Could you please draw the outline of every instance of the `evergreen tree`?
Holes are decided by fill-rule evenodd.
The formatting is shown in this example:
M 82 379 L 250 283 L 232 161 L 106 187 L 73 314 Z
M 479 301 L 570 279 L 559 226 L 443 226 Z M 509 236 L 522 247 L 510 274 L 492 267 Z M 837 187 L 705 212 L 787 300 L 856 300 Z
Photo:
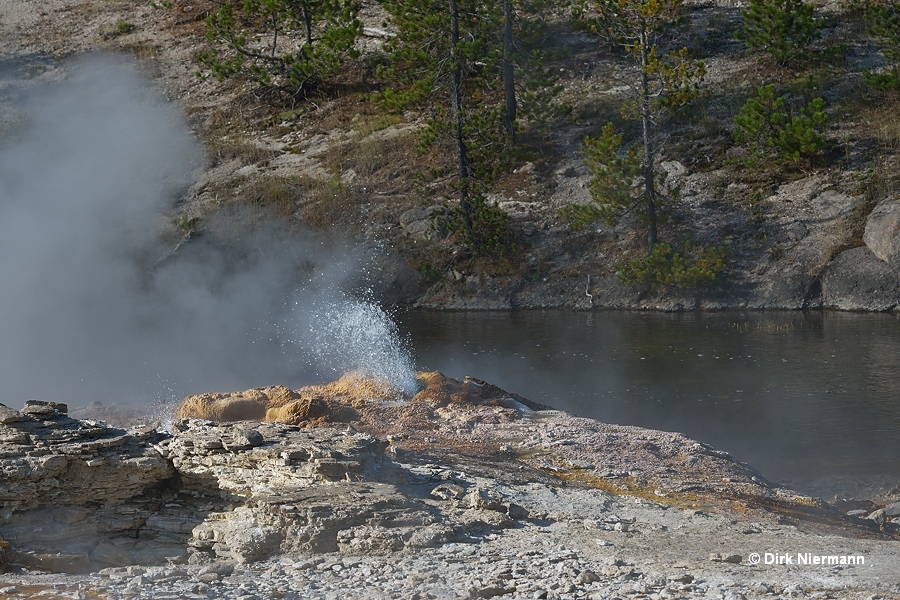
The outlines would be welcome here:
M 359 56 L 354 46 L 363 24 L 356 18 L 359 8 L 357 0 L 244 0 L 240 2 L 226 1 L 206 19 L 207 38 L 213 46 L 198 53 L 197 59 L 219 78 L 240 77 L 294 99 L 315 89 L 338 72 L 347 58 Z
M 781 67 L 790 62 L 803 61 L 807 56 L 806 48 L 819 37 L 824 20 L 814 17 L 814 7 L 802 0 L 750 0 L 747 8 L 741 10 L 743 26 L 736 36 L 754 50 L 764 50 L 770 54 Z
M 636 206 L 648 227 L 647 240 L 648 252 L 652 251 L 658 240 L 659 208 L 664 196 L 661 184 L 665 177 L 657 170 L 656 159 L 658 151 L 656 125 L 661 114 L 686 103 L 698 96 L 705 71 L 704 63 L 688 58 L 686 47 L 663 54 L 659 48 L 659 39 L 666 27 L 679 19 L 682 0 L 594 0 L 598 15 L 591 23 L 592 29 L 610 42 L 624 49 L 635 65 L 630 83 L 632 98 L 626 102 L 623 113 L 641 123 L 640 149 L 627 149 L 623 157 L 619 148 L 622 139 L 608 124 L 599 138 L 586 138 L 583 151 L 588 165 L 595 174 L 591 189 L 592 199 L 597 206 L 579 210 L 593 211 L 612 223 Z M 609 174 L 617 175 L 625 180 L 613 186 Z
M 796 161 L 823 151 L 829 146 L 824 137 L 824 130 L 830 120 L 824 110 L 824 100 L 817 97 L 805 103 L 792 98 L 787 94 L 776 96 L 774 84 L 769 84 L 759 88 L 756 96 L 750 98 L 741 108 L 734 121 L 734 136 L 736 142 L 759 148 L 774 149 L 782 160 Z
M 884 89 L 895 89 L 900 88 L 900 36 L 900 3 L 894 0 L 869 0 L 862 6 L 868 34 L 873 38 L 888 62 L 887 68 L 880 72 L 865 71 L 864 75 L 867 82 L 874 87 Z
M 434 143 L 443 138 L 451 139 L 455 152 L 459 200 L 458 211 L 451 217 L 451 224 L 476 254 L 489 253 L 506 234 L 494 230 L 506 228 L 505 214 L 486 203 L 482 195 L 498 173 L 511 162 L 521 115 L 532 118 L 541 113 L 536 106 L 558 90 L 543 65 L 540 52 L 531 50 L 517 35 L 519 19 L 528 16 L 525 7 L 542 6 L 546 0 L 505 0 L 501 3 L 479 0 L 383 0 L 396 35 L 383 46 L 390 60 L 381 72 L 390 87 L 380 94 L 380 102 L 397 109 L 416 107 L 425 109 L 430 119 L 425 143 Z
M 555 97 L 561 90 L 556 74 L 545 66 L 547 61 L 546 40 L 552 35 L 548 26 L 549 18 L 555 13 L 558 17 L 568 8 L 568 0 L 503 0 L 503 22 L 502 43 L 503 61 L 502 78 L 504 89 L 504 121 L 508 136 L 508 144 L 515 145 L 520 117 L 533 125 L 540 125 L 556 112 Z

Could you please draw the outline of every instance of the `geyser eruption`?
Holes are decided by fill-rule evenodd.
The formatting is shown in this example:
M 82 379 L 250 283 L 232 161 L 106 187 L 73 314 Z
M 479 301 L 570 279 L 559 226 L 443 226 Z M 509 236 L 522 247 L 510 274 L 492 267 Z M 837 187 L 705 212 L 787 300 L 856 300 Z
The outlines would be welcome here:
M 33 398 L 84 406 L 92 402 L 151 404 L 178 401 L 188 394 L 281 384 L 295 389 L 349 369 L 364 370 L 405 392 L 416 388 L 411 361 L 390 318 L 373 303 L 355 299 L 341 291 L 365 287 L 362 252 L 335 239 L 286 227 L 284 223 L 224 206 L 203 217 L 203 231 L 173 252 L 169 219 L 165 215 L 203 166 L 203 155 L 180 111 L 141 76 L 128 58 L 96 56 L 74 61 L 42 77 L 51 81 L 24 84 L 12 99 L 16 123 L 0 123 L 0 349 L 1 402 L 16 405 Z M 8 100 L 7 77 L 0 80 L 0 104 Z
M 403 342 L 395 323 L 387 313 L 371 300 L 363 300 L 339 294 L 334 298 L 323 298 L 308 305 L 296 300 L 294 307 L 296 322 L 306 323 L 305 331 L 297 331 L 293 338 L 293 344 L 337 375 L 350 371 L 358 371 L 383 383 L 408 396 L 414 395 L 418 387 L 413 359 L 407 345 Z

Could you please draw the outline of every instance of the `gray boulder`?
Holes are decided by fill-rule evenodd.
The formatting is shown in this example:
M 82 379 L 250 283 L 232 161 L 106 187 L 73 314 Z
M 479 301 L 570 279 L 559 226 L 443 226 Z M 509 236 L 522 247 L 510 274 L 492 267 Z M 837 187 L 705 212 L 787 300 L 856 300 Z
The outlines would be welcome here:
M 896 516 L 900 516 L 900 500 L 887 506 L 883 509 L 886 516 L 892 517 Z
M 881 260 L 895 267 L 900 267 L 900 199 L 892 199 L 880 202 L 870 214 L 867 221 L 863 239 L 868 248 Z
M 900 300 L 900 273 L 881 260 L 866 247 L 858 247 L 843 252 L 833 259 L 824 270 L 820 278 L 822 291 L 822 307 L 843 310 L 878 311 L 886 311 L 896 309 Z

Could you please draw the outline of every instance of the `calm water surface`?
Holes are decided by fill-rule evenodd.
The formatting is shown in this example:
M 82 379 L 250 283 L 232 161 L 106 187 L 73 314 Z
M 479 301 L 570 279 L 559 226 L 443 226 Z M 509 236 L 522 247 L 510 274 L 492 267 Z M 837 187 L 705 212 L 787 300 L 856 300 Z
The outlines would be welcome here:
M 508 313 L 459 312 L 455 313 L 411 312 L 398 316 L 403 330 L 409 333 L 420 369 L 439 370 L 452 376 L 472 375 L 538 402 L 611 423 L 678 431 L 727 451 L 762 470 L 769 478 L 796 484 L 828 477 L 870 478 L 900 482 L 900 321 L 896 316 L 830 313 L 767 313 L 655 314 L 620 312 L 579 313 L 541 311 Z

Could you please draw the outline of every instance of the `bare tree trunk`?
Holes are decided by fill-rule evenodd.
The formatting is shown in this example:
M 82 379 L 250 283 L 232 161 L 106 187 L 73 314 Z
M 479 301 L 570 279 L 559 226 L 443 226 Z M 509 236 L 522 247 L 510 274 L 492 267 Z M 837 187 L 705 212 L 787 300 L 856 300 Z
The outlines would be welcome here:
M 304 24 L 305 30 L 305 37 L 306 45 L 312 45 L 313 41 L 312 36 L 312 17 L 307 7 L 304 5 L 302 8 L 302 16 Z
M 514 12 L 511 0 L 504 0 L 504 15 L 503 52 L 503 66 L 505 97 L 505 124 L 511 145 L 516 143 L 516 135 L 515 124 L 517 116 L 517 105 L 515 89 L 514 68 L 512 56 L 513 52 L 513 34 Z
M 652 252 L 658 240 L 657 229 L 657 209 L 654 168 L 655 149 L 653 143 L 651 105 L 651 98 L 648 75 L 649 57 L 649 25 L 642 21 L 640 34 L 641 40 L 641 78 L 640 111 L 643 134 L 644 155 L 643 160 L 644 192 L 647 209 L 648 231 L 648 252 Z
M 454 124 L 454 136 L 456 141 L 458 157 L 458 168 L 460 203 L 467 229 L 471 231 L 472 226 L 471 217 L 472 208 L 468 198 L 469 187 L 470 169 L 467 146 L 464 137 L 462 95 L 462 58 L 459 54 L 459 17 L 458 0 L 449 0 L 451 23 L 451 58 L 453 65 L 451 88 L 451 107 Z

